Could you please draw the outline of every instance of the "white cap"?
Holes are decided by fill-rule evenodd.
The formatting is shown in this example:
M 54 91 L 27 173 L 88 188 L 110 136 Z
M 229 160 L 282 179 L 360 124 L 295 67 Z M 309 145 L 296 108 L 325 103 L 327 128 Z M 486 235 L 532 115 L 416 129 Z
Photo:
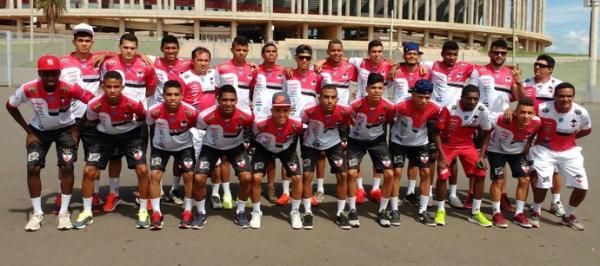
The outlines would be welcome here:
M 94 31 L 92 27 L 88 24 L 84 23 L 80 23 L 74 27 L 72 32 L 73 34 L 74 35 L 80 32 L 86 32 L 92 35 L 93 38 L 94 34 Z

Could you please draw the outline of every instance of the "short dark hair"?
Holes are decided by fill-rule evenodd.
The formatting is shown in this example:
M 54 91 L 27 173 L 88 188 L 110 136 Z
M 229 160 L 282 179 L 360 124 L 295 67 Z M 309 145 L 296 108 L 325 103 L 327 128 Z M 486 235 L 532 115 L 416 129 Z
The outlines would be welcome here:
M 517 105 L 517 109 L 520 106 L 535 106 L 535 103 L 532 98 L 528 97 L 523 97 L 525 98 L 520 99 Z
M 198 54 L 206 53 L 210 56 L 208 57 L 211 58 L 211 54 L 209 50 L 206 48 L 201 46 L 197 46 L 191 53 L 191 59 L 194 60 Z
M 120 72 L 114 71 L 109 71 L 104 74 L 102 81 L 105 81 L 109 79 L 115 79 L 119 81 L 121 82 L 119 83 L 123 83 L 123 77 Z
M 575 86 L 572 84 L 568 82 L 563 82 L 559 84 L 555 87 L 554 94 L 554 96 L 557 96 L 559 90 L 567 88 L 573 90 L 573 97 L 575 94 Z
M 341 40 L 337 39 L 332 39 L 334 40 L 330 40 L 328 43 L 328 47 L 326 48 L 328 49 L 332 46 L 330 45 L 338 44 L 342 46 L 343 48 L 343 44 Z
M 445 41 L 442 47 L 442 52 L 445 52 L 451 50 L 459 50 L 459 46 L 458 43 L 452 40 Z
M 163 86 L 163 94 L 166 93 L 167 89 L 170 88 L 176 88 L 180 91 L 182 90 L 181 85 L 179 81 L 175 80 L 169 80 L 165 82 Z
M 548 66 L 552 68 L 554 68 L 555 64 L 555 60 L 552 56 L 545 54 L 541 54 L 536 58 L 536 62 L 538 60 L 542 60 L 546 61 Z
M 508 49 L 508 45 L 506 41 L 503 39 L 498 39 L 494 41 L 493 41 L 490 46 L 490 49 L 495 48 L 499 48 Z
M 163 37 L 161 41 L 161 46 L 159 47 L 163 48 L 165 45 L 170 43 L 175 44 L 179 47 L 179 43 L 177 38 L 175 36 L 171 35 L 167 35 Z
M 130 33 L 125 33 L 127 34 L 123 34 L 120 38 L 119 43 L 120 46 L 123 42 L 123 41 L 127 41 L 134 42 L 136 45 L 137 48 L 138 44 L 138 40 L 136 36 L 134 34 Z
M 321 94 L 323 90 L 325 90 L 332 89 L 336 91 L 336 95 L 337 93 L 337 86 L 333 84 L 327 84 L 323 85 L 320 89 Z
M 265 54 L 264 53 L 268 47 L 274 47 L 277 52 L 277 46 L 272 42 L 268 42 L 266 43 L 265 43 L 261 49 L 261 54 Z
M 378 73 L 373 72 L 369 74 L 367 80 L 367 86 L 373 85 L 373 84 L 381 82 L 385 82 L 385 81 L 382 75 Z
M 461 96 L 461 98 L 465 97 L 468 93 L 475 92 L 480 95 L 480 92 L 479 87 L 471 84 L 470 84 L 466 86 L 462 89 Z
M 75 40 L 80 37 L 89 37 L 93 39 L 94 35 L 89 32 L 84 31 L 80 31 L 74 34 L 74 40 Z
M 383 47 L 383 43 L 379 40 L 371 40 L 368 44 L 368 51 L 369 51 L 374 47 L 380 46 Z
M 221 98 L 224 93 L 233 93 L 236 97 L 237 98 L 237 94 L 235 88 L 231 85 L 225 85 L 221 87 L 217 90 L 217 93 L 216 98 L 219 99 Z
M 244 36 L 237 36 L 233 39 L 232 44 L 232 48 L 236 46 L 237 45 L 244 46 L 248 46 L 249 44 L 249 43 L 248 39 Z

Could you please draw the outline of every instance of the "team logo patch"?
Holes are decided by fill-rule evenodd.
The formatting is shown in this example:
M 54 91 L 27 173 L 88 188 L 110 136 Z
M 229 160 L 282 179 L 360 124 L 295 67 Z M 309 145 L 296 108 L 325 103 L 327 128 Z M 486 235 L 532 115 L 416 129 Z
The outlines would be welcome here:
M 144 73 L 141 71 L 137 71 L 136 73 L 136 77 L 141 79 L 142 77 L 143 79 Z
M 264 167 L 264 163 L 262 162 L 258 162 L 254 164 L 254 169 L 263 169 Z
M 341 167 L 343 165 L 344 161 L 344 159 L 340 157 L 335 157 L 337 158 L 333 158 L 335 159 L 333 160 L 336 167 Z
M 528 162 L 525 160 L 521 162 L 521 166 L 522 170 L 526 173 L 529 173 L 529 162 Z
M 303 159 L 303 167 L 305 168 L 309 168 L 310 164 L 311 164 L 311 160 L 307 158 L 305 159 Z
M 397 156 L 393 156 L 393 162 L 396 163 L 403 163 L 404 161 L 404 156 L 402 155 L 395 155 Z
M 141 159 L 143 155 L 143 151 L 141 149 L 137 148 L 136 147 L 133 151 L 133 155 L 135 160 L 139 160 Z
M 503 175 L 504 173 L 504 167 L 497 167 L 495 168 L 494 169 L 494 174 L 497 176 Z
M 87 161 L 90 162 L 95 162 L 99 161 L 101 156 L 100 155 L 99 153 L 89 153 L 88 156 Z
M 575 175 L 574 177 L 576 182 L 580 184 L 583 182 L 583 176 L 581 175 Z
M 35 161 L 39 159 L 39 153 L 37 152 L 32 152 L 27 155 L 27 161 L 30 162 Z
M 245 160 L 246 159 L 240 159 L 238 160 L 237 160 L 236 164 L 239 166 L 237 167 L 244 168 L 246 163 Z
M 571 123 L 571 127 L 575 128 L 577 125 L 577 120 L 574 119 L 570 121 Z
M 162 162 L 162 159 L 159 157 L 153 157 L 151 160 L 151 165 L 154 166 L 160 166 Z
M 193 165 L 193 160 L 190 158 L 186 158 L 183 160 L 183 164 L 184 168 L 190 169 Z
M 188 126 L 188 122 L 184 120 L 180 122 L 181 127 L 187 127 Z
M 290 162 L 289 161 L 288 166 L 291 172 L 296 172 L 298 169 L 298 165 L 294 162 Z
M 382 163 L 385 168 L 387 168 L 391 166 L 391 161 L 389 157 L 388 156 L 384 156 L 383 158 L 382 156 Z
M 421 154 L 420 157 L 421 162 L 425 164 L 429 161 L 429 155 L 425 153 L 426 154 Z
M 62 156 L 62 157 L 65 162 L 70 162 L 73 157 L 73 151 L 70 149 L 63 149 Z
M 204 170 L 209 169 L 209 165 L 210 165 L 208 161 L 200 161 L 199 164 L 199 169 L 203 169 Z
M 357 166 L 359 163 L 357 158 L 352 158 L 354 159 L 350 159 L 348 163 L 350 167 Z

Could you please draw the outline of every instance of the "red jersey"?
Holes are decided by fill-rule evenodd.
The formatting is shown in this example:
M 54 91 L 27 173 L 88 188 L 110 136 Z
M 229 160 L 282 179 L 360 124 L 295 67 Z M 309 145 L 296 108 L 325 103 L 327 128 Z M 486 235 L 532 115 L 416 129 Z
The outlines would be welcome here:
M 60 57 L 61 67 L 62 67 L 61 72 L 60 79 L 69 83 L 78 85 L 82 88 L 90 92 L 95 96 L 101 95 L 100 82 L 100 70 L 98 67 L 94 67 L 93 60 L 94 55 L 102 53 L 102 52 L 89 53 L 87 57 L 82 60 L 75 56 L 75 52 L 70 53 L 72 54 Z M 76 118 L 80 118 L 85 114 L 86 104 L 76 100 L 72 102 L 73 112 Z
M 392 123 L 395 113 L 394 104 L 382 97 L 377 105 L 373 108 L 368 103 L 367 96 L 353 101 L 350 106 L 352 114 L 352 118 L 353 122 L 351 128 L 349 136 L 354 139 L 370 141 L 376 139 L 381 136 L 386 134 L 386 128 L 387 124 Z
M 276 124 L 271 117 L 265 119 L 256 123 L 254 127 L 255 141 L 264 147 L 264 148 L 273 153 L 279 153 L 287 149 L 296 141 L 297 137 L 302 135 L 303 131 L 302 126 L 302 122 L 293 118 L 289 118 L 286 124 L 281 128 L 277 128 Z
M 463 111 L 460 100 L 453 104 L 442 108 L 437 124 L 437 128 L 440 132 L 440 135 L 444 146 L 457 147 L 473 147 L 474 145 L 472 137 L 475 131 L 479 128 L 483 130 L 491 130 L 490 114 L 487 108 L 480 102 L 476 105 L 474 109 L 470 111 Z
M 163 93 L 164 83 L 169 80 L 179 80 L 179 75 L 184 72 L 190 69 L 191 65 L 191 60 L 177 59 L 174 65 L 169 65 L 163 58 L 157 57 L 151 57 L 156 75 L 157 84 L 153 100 L 151 105 L 164 102 Z
M 422 146 L 428 144 L 428 134 L 427 121 L 438 119 L 440 108 L 435 102 L 430 101 L 423 110 L 416 107 L 412 98 L 398 102 L 395 106 L 396 114 L 396 120 L 391 129 L 391 141 L 402 146 Z
M 340 131 L 340 127 L 343 126 L 347 127 L 350 126 L 351 120 L 351 111 L 347 106 L 337 105 L 335 107 L 332 114 L 324 114 L 320 104 L 304 109 L 302 113 L 302 123 L 308 126 L 304 134 L 303 143 L 305 146 L 320 150 L 325 150 L 334 146 L 341 142 L 342 135 Z
M 525 96 L 529 97 L 534 100 L 536 110 L 537 112 L 539 104 L 546 102 L 554 100 L 554 89 L 558 84 L 562 83 L 562 81 L 553 77 L 552 77 L 547 81 L 543 83 L 537 83 L 533 77 L 523 80 L 523 88 Z
M 322 85 L 332 84 L 336 85 L 338 93 L 338 104 L 349 105 L 350 101 L 350 81 L 357 81 L 357 71 L 355 67 L 348 62 L 342 61 L 337 66 L 333 67 L 329 62 L 325 62 L 322 66 L 320 73 L 319 73 L 322 79 Z
M 220 65 L 218 65 L 216 69 L 217 73 L 217 86 L 220 87 L 224 85 L 231 85 L 236 88 L 237 96 L 237 107 L 245 110 L 250 113 L 250 102 L 249 95 L 250 85 L 253 80 L 253 76 L 254 76 L 249 64 L 245 64 L 241 67 L 235 66 L 232 60 L 229 60 L 224 63 Z
M 191 105 L 199 111 L 205 110 L 216 104 L 216 96 L 215 89 L 216 81 L 215 72 L 213 69 L 209 69 L 205 75 L 196 75 L 191 69 L 180 74 L 180 79 L 182 87 L 182 91 L 183 101 Z
M 517 119 L 513 118 L 511 122 L 507 123 L 505 120 L 504 115 L 502 115 L 493 122 L 493 131 L 491 132 L 489 145 L 488 147 L 488 151 L 505 154 L 518 154 L 522 153 L 528 140 L 532 135 L 536 134 L 541 125 L 541 119 L 535 115 L 529 124 L 524 128 L 518 128 Z
M 307 107 L 317 103 L 316 95 L 320 93 L 321 81 L 321 76 L 312 70 L 307 71 L 303 76 L 297 69 L 292 72 L 292 77 L 285 82 L 285 91 L 290 97 L 292 105 L 292 110 L 290 117 L 300 119 L 303 110 Z
M 516 82 L 513 78 L 510 67 L 502 66 L 499 70 L 495 70 L 491 64 L 477 67 L 473 72 L 471 80 L 472 84 L 479 86 L 481 96 L 480 100 L 489 110 L 492 117 L 496 118 L 508 108 L 510 107 L 510 102 L 515 100 L 517 96 L 513 94 L 512 87 Z
M 244 134 L 244 130 L 251 130 L 253 124 L 254 118 L 252 114 L 240 108 L 236 108 L 231 118 L 223 118 L 216 104 L 200 113 L 198 117 L 198 121 L 197 125 L 198 129 L 207 131 L 203 140 L 203 144 L 219 150 L 227 150 L 239 146 L 245 142 Z
M 265 65 L 259 65 L 257 71 L 254 75 L 253 81 L 250 88 L 253 90 L 253 113 L 257 122 L 264 119 L 271 115 L 271 108 L 272 98 L 275 93 L 282 91 L 285 80 L 285 68 L 275 64 L 272 68 L 268 69 L 263 66 Z
M 87 113 L 87 119 L 91 121 L 100 120 L 96 127 L 99 132 L 111 135 L 116 135 L 125 133 L 135 129 L 140 126 L 139 122 L 144 121 L 146 116 L 146 112 L 143 103 L 140 101 L 121 94 L 121 95 L 118 105 L 110 105 L 107 100 L 105 95 L 99 96 L 93 99 L 88 104 Z
M 394 95 L 393 99 L 393 103 L 397 103 L 400 101 L 411 97 L 410 89 L 413 88 L 416 82 L 421 79 L 431 80 L 431 72 L 426 72 L 428 73 L 422 75 L 418 64 L 414 71 L 410 72 L 407 65 L 402 65 L 398 67 L 398 70 L 394 77 L 393 82 L 389 85 Z
M 146 97 L 152 96 L 147 92 L 154 91 L 157 85 L 157 80 L 155 72 L 151 66 L 147 65 L 139 58 L 134 58 L 134 60 L 131 64 L 127 64 L 122 60 L 121 55 L 107 60 L 103 63 L 102 70 L 102 76 L 109 71 L 117 71 L 123 76 L 124 82 L 124 87 L 123 94 L 127 96 L 143 103 L 145 107 L 147 106 Z
M 434 85 L 434 89 L 432 95 L 432 100 L 442 107 L 454 104 L 459 100 L 463 87 L 467 85 L 470 78 L 475 67 L 473 64 L 465 62 L 457 61 L 452 68 L 448 68 L 442 61 L 427 62 L 425 65 L 431 74 L 431 80 Z
M 581 106 L 575 103 L 572 104 L 572 108 L 567 112 L 563 113 L 557 111 L 554 100 L 540 104 L 538 114 L 542 121 L 542 125 L 535 142 L 536 145 L 541 145 L 551 150 L 559 152 L 568 150 L 576 146 L 576 135 L 578 131 L 591 129 L 592 125 L 591 119 L 587 110 Z
M 155 105 L 149 109 L 146 121 L 149 126 L 154 124 L 154 135 L 152 141 L 153 147 L 167 151 L 179 151 L 187 148 L 192 147 L 193 143 L 190 128 L 194 127 L 197 121 L 198 113 L 194 107 L 184 102 L 183 102 L 175 113 L 169 113 L 165 103 Z
M 387 83 L 388 75 L 393 65 L 386 61 L 382 61 L 374 67 L 368 59 L 358 58 L 350 58 L 348 62 L 355 66 L 358 72 L 357 79 L 357 88 L 356 97 L 361 98 L 367 95 L 366 90 L 368 75 L 371 73 L 377 73 L 381 74 Z M 387 91 L 383 93 L 387 96 Z

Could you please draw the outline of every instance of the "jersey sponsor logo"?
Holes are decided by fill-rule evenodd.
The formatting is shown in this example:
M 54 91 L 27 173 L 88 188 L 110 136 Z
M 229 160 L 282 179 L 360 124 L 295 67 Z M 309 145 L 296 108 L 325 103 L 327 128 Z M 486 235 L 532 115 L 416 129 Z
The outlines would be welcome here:
M 37 152 L 32 152 L 27 155 L 27 161 L 30 162 L 35 161 L 39 159 L 39 153 Z
M 87 161 L 92 162 L 97 162 L 99 161 L 101 156 L 100 155 L 99 153 L 89 153 L 88 156 Z
M 162 159 L 159 157 L 154 157 L 152 158 L 151 159 L 151 166 L 161 166 L 162 162 Z
M 73 151 L 70 149 L 63 149 L 62 153 L 62 157 L 65 162 L 70 162 L 73 157 Z

